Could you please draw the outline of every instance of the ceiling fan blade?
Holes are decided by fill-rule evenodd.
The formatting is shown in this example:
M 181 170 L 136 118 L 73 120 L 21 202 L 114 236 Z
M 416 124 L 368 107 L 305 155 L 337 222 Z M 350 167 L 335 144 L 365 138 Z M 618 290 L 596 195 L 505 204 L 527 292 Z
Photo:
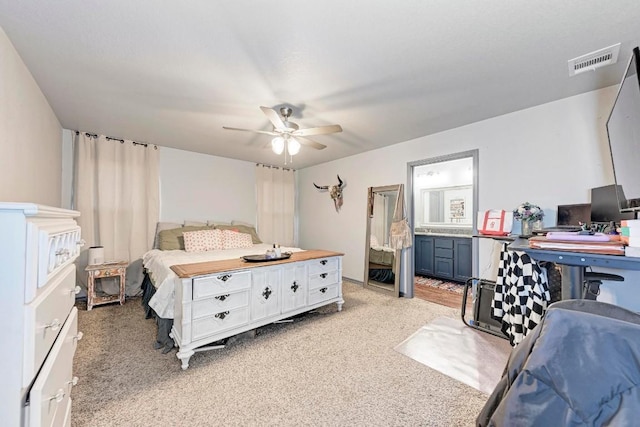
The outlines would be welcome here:
M 297 136 L 303 136 L 318 135 L 342 132 L 343 128 L 339 125 L 328 125 L 316 127 L 297 130 L 292 132 L 292 135 Z
M 255 130 L 238 128 L 223 126 L 223 129 L 229 130 L 242 131 L 257 133 L 261 134 L 265 134 L 274 136 L 280 134 L 271 131 L 267 131 Z
M 301 143 L 300 144 L 311 147 L 315 149 L 321 150 L 327 147 L 326 146 L 315 141 L 309 139 L 305 137 L 297 136 L 294 138 Z
M 284 123 L 282 119 L 276 111 L 272 109 L 267 107 L 261 106 L 260 108 L 267 117 L 269 119 L 276 129 L 286 129 L 287 127 Z

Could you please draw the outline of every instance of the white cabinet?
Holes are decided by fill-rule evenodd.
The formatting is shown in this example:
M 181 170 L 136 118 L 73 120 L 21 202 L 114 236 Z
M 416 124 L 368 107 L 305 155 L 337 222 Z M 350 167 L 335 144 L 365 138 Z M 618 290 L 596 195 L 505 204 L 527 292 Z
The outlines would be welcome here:
M 186 275 L 176 285 L 175 314 L 171 335 L 179 349 L 177 356 L 181 361 L 183 369 L 187 369 L 189 360 L 195 351 L 207 350 L 217 347 L 206 345 L 328 304 L 337 303 L 339 312 L 344 302 L 342 295 L 342 258 L 340 254 L 323 251 L 307 251 L 297 259 L 273 265 L 265 264 L 250 268 L 241 264 L 236 268 L 193 277 Z
M 79 212 L 26 203 L 0 203 L 0 234 L 2 241 L 0 248 L 0 322 L 5 325 L 4 350 L 0 357 L 0 412 L 3 426 L 70 426 L 71 401 L 70 392 L 77 379 L 72 376 L 73 357 L 81 334 L 77 330 L 77 310 L 74 306 L 75 296 L 79 289 L 76 285 L 76 271 L 73 263 L 81 250 L 80 230 L 74 218 L 79 217 Z
M 252 274 L 251 318 L 252 322 L 280 314 L 281 309 L 280 300 L 280 287 L 282 279 L 282 267 L 267 268 L 256 269 Z
M 305 264 L 292 263 L 283 265 L 283 272 L 281 293 L 282 295 L 282 313 L 284 313 L 304 307 L 307 303 L 308 285 L 308 277 Z

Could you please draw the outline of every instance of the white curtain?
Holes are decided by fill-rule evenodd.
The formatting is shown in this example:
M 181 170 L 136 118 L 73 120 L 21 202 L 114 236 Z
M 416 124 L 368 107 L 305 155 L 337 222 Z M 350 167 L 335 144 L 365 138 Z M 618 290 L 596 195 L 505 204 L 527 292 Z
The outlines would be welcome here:
M 295 231 L 295 186 L 294 171 L 261 165 L 257 165 L 256 172 L 257 218 L 258 233 L 263 243 L 278 243 L 283 246 L 296 246 Z
M 373 217 L 371 223 L 371 234 L 375 236 L 379 245 L 384 245 L 387 240 L 386 236 L 387 232 L 386 226 L 387 222 L 386 213 L 387 212 L 386 205 L 386 197 L 380 193 L 374 193 Z
M 90 246 L 103 246 L 105 261 L 126 261 L 133 263 L 127 271 L 127 295 L 138 294 L 142 275 L 141 262 L 140 258 L 146 251 L 152 248 L 156 225 L 159 218 L 159 150 L 156 146 L 136 143 L 128 140 L 121 141 L 79 132 L 74 139 L 74 208 L 81 213 L 78 222 L 82 229 L 83 239 L 87 242 L 84 248 L 85 256 L 80 258 L 80 266 L 79 277 L 83 278 L 82 283 L 86 285 L 86 279 L 82 264 L 86 264 L 86 252 Z

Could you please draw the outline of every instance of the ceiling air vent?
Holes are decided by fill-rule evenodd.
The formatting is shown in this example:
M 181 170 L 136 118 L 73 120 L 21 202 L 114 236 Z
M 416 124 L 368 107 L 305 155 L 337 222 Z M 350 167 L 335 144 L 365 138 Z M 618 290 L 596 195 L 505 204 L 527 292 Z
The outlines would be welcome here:
M 568 61 L 569 75 L 573 76 L 580 73 L 588 71 L 592 71 L 598 68 L 613 64 L 617 62 L 620 47 L 620 43 L 607 47 L 570 60 Z

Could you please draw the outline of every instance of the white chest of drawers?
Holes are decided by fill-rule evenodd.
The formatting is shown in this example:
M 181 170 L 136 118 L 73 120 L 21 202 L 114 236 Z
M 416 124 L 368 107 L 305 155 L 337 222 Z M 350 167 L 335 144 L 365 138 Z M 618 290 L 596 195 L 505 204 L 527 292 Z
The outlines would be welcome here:
M 176 289 L 173 325 L 171 335 L 179 349 L 176 356 L 181 360 L 183 369 L 188 369 L 190 357 L 196 352 L 217 347 L 207 345 L 228 337 L 306 312 L 336 302 L 339 312 L 344 302 L 342 295 L 342 254 L 326 251 L 312 250 L 294 253 L 289 260 L 258 264 L 244 263 L 239 260 L 229 260 L 186 265 L 176 265 L 171 267 L 179 277 Z
M 80 229 L 75 220 L 79 212 L 26 203 L 0 203 L 0 322 L 6 329 L 3 339 L 3 350 L 0 354 L 0 410 L 3 426 L 70 426 L 71 401 L 70 396 L 71 388 L 77 380 L 72 375 L 73 356 L 81 334 L 77 330 L 77 310 L 74 306 L 77 291 L 74 261 L 80 253 Z

